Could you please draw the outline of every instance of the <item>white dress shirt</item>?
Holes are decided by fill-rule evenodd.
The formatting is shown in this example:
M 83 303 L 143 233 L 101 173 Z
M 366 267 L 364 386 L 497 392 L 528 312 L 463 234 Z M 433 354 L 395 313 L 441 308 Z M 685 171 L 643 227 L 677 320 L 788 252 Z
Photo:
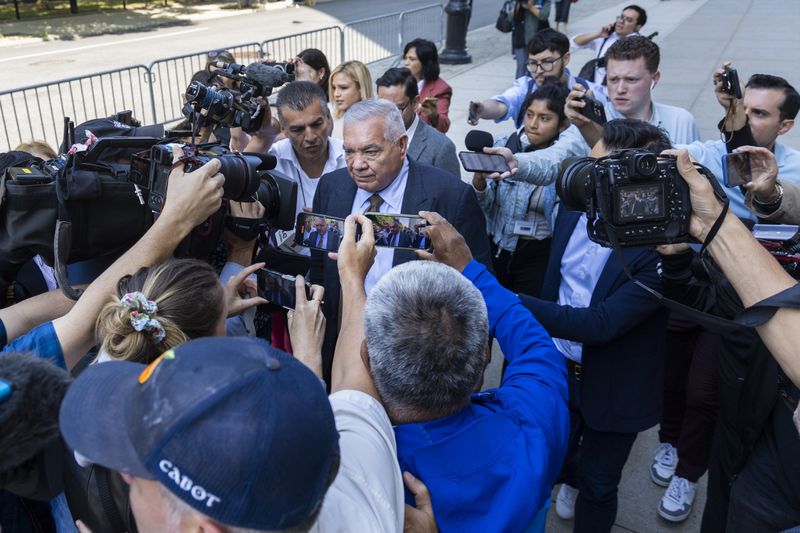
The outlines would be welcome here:
M 587 232 L 587 215 L 582 214 L 572 233 L 562 256 L 560 265 L 561 281 L 559 292 L 558 304 L 578 308 L 585 308 L 589 307 L 594 289 L 610 255 L 612 250 L 590 241 Z M 582 343 L 557 338 L 553 338 L 556 348 L 566 357 L 578 363 L 582 362 Z
M 273 144 L 268 152 L 277 158 L 276 170 L 298 183 L 298 189 L 296 209 L 296 214 L 300 213 L 305 208 L 311 209 L 315 192 L 320 178 L 310 178 L 301 166 L 289 139 L 283 139 Z M 321 175 L 346 167 L 344 155 L 343 143 L 341 139 L 329 137 L 328 157 Z
M 392 183 L 383 190 L 378 192 L 384 201 L 377 211 L 381 213 L 401 214 L 402 207 L 409 169 L 408 159 L 406 158 L 398 175 Z M 378 246 L 375 260 L 365 280 L 365 290 L 367 295 L 380 278 L 391 269 L 394 257 L 394 250 Z M 365 212 L 370 205 L 370 198 L 373 193 L 359 188 L 356 193 L 351 212 L 353 214 Z

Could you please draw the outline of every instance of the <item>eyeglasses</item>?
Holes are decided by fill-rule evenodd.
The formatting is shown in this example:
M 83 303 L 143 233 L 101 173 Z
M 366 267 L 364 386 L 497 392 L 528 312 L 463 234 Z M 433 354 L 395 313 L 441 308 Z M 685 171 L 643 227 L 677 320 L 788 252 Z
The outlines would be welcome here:
M 408 108 L 411 103 L 411 99 L 404 104 L 402 105 L 396 104 L 397 109 L 402 113 L 403 112 Z
M 553 70 L 555 63 L 563 58 L 564 54 L 556 58 L 543 60 L 540 62 L 533 60 L 529 60 L 527 63 L 527 68 L 529 72 L 534 73 L 539 67 L 544 72 L 549 72 Z
M 637 21 L 630 17 L 626 17 L 622 15 L 616 16 L 616 20 L 619 20 L 629 24 L 633 24 Z

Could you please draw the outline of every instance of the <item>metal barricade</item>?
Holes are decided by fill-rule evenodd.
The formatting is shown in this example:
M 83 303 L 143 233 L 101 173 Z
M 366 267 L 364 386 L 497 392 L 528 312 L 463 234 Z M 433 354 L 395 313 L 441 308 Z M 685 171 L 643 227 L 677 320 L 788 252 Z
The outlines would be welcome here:
M 399 37 L 400 33 L 400 11 L 382 16 L 365 19 L 346 24 L 343 28 L 343 36 L 345 53 L 344 58 L 350 60 L 357 59 L 366 64 L 382 60 L 402 53 Z
M 228 47 L 221 47 L 197 53 L 161 59 L 150 64 L 151 88 L 154 123 L 166 123 L 175 121 L 183 118 L 181 112 L 184 101 L 184 93 L 195 73 L 206 68 L 209 52 L 224 50 L 231 52 L 238 63 L 248 64 L 262 59 L 262 49 L 260 43 L 247 43 Z
M 400 46 L 399 53 L 402 53 L 402 48 L 410 41 L 417 38 L 424 38 L 438 44 L 444 42 L 445 32 L 445 24 L 444 9 L 442 5 L 432 5 L 406 11 L 400 14 L 400 30 L 399 34 Z
M 20 143 L 33 139 L 43 140 L 55 148 L 61 143 L 63 134 L 63 117 L 70 117 L 77 124 L 93 118 L 110 116 L 121 110 L 132 110 L 135 117 L 143 122 L 151 121 L 152 109 L 148 78 L 148 69 L 143 64 L 129 67 L 101 72 L 86 76 L 72 78 L 0 92 L 0 120 L 2 124 L 2 138 L 0 142 L 3 151 L 12 149 Z
M 324 28 L 275 38 L 264 41 L 261 45 L 264 59 L 268 59 L 281 62 L 294 57 L 300 52 L 308 48 L 316 48 L 324 53 L 332 67 L 335 67 L 337 61 L 342 61 L 344 57 L 344 50 L 342 44 L 342 29 L 336 25 Z

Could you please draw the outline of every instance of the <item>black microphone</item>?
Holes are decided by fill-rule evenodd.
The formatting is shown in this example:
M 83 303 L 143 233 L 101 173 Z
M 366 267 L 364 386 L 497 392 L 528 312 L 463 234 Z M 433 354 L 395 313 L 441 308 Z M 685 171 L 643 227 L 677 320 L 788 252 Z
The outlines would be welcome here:
M 492 134 L 481 130 L 472 130 L 466 135 L 465 142 L 465 146 L 469 151 L 482 153 L 484 147 L 493 147 L 494 141 Z
M 287 74 L 282 70 L 271 66 L 260 63 L 252 63 L 245 68 L 244 72 L 247 78 L 259 84 L 263 87 L 269 87 L 273 88 L 283 85 L 289 81 Z

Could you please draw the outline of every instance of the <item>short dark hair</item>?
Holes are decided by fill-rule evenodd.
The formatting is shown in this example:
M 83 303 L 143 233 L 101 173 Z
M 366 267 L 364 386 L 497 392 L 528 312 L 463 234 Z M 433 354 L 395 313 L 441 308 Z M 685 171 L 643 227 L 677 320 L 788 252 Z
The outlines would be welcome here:
M 387 70 L 382 76 L 377 79 L 376 84 L 377 87 L 391 87 L 397 85 L 404 85 L 405 95 L 411 100 L 418 96 L 418 87 L 417 82 L 409 69 L 401 67 L 395 67 Z
M 304 50 L 297 54 L 298 59 L 299 58 L 305 63 L 317 71 L 323 69 L 325 70 L 325 74 L 318 83 L 328 99 L 328 82 L 331 75 L 331 69 L 327 58 L 323 52 L 314 48 L 310 48 Z
M 747 88 L 760 89 L 774 89 L 783 90 L 785 97 L 783 102 L 779 108 L 781 120 L 791 119 L 795 119 L 800 109 L 800 95 L 796 89 L 785 79 L 781 77 L 767 74 L 754 74 L 749 79 L 746 85 Z
M 440 74 L 440 69 L 438 57 L 438 52 L 435 44 L 431 41 L 425 39 L 417 38 L 406 44 L 403 51 L 403 56 L 405 56 L 411 48 L 415 48 L 416 54 L 422 65 L 423 79 L 429 82 L 437 80 Z
M 660 51 L 658 45 L 646 37 L 638 35 L 634 35 L 618 40 L 613 44 L 609 48 L 605 55 L 606 65 L 610 60 L 627 61 L 634 61 L 640 58 L 644 59 L 647 70 L 651 73 L 655 73 L 658 69 L 660 61 Z
M 623 8 L 623 11 L 628 10 L 632 10 L 636 11 L 638 15 L 637 20 L 637 24 L 643 27 L 646 23 L 647 19 L 647 15 L 645 10 L 641 7 L 637 5 L 630 5 Z
M 602 140 L 604 145 L 609 151 L 621 149 L 639 148 L 658 153 L 672 148 L 669 136 L 666 131 L 661 128 L 637 119 L 614 119 L 603 125 Z
M 297 81 L 286 84 L 278 93 L 276 105 L 279 120 L 283 125 L 284 121 L 282 109 L 287 108 L 296 111 L 301 111 L 305 109 L 315 101 L 320 101 L 323 109 L 327 110 L 327 99 L 324 93 L 318 84 L 308 81 Z
M 529 41 L 527 45 L 527 51 L 529 55 L 534 55 L 549 50 L 553 51 L 561 55 L 565 54 L 569 51 L 570 47 L 569 39 L 563 33 L 550 29 L 544 29 L 537 32 Z
M 565 112 L 565 105 L 569 90 L 562 84 L 548 81 L 551 79 L 547 77 L 542 86 L 533 92 L 528 94 L 523 103 L 522 108 L 522 117 L 533 101 L 546 101 L 548 109 L 556 114 L 558 118 L 559 124 L 563 124 L 567 119 Z

